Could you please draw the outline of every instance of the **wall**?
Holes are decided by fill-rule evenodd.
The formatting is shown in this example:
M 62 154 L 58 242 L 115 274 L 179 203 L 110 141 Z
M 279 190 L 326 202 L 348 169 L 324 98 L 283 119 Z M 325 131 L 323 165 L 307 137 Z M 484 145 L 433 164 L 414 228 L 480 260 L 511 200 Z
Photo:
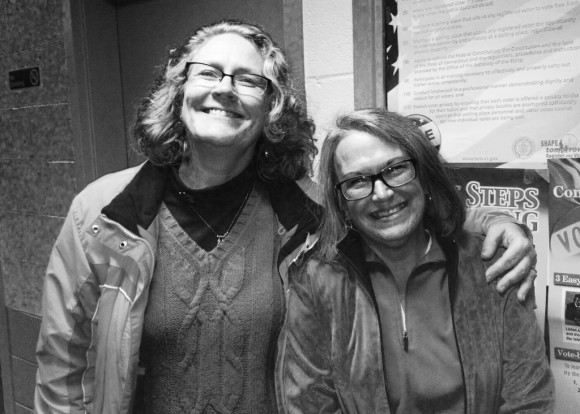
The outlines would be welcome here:
M 384 7 L 383 0 L 335 0 L 329 8 L 329 2 L 322 0 L 305 0 L 303 4 L 304 60 L 308 109 L 318 126 L 317 135 L 319 148 L 329 126 L 333 123 L 337 115 L 348 113 L 354 109 L 386 106 L 384 70 L 385 51 L 384 47 L 383 18 L 388 12 Z
M 0 87 L 0 265 L 4 279 L 4 297 L 6 305 L 35 314 L 40 312 L 40 297 L 44 271 L 50 250 L 76 189 L 74 174 L 74 162 L 75 158 L 70 120 L 63 28 L 63 0 L 0 0 L 0 75 L 2 79 Z M 8 72 L 13 70 L 40 65 L 41 86 L 17 90 L 9 90 Z
M 328 0 L 303 0 L 304 60 L 306 97 L 309 111 L 316 123 L 318 144 L 320 146 L 325 131 L 331 124 L 336 115 L 354 110 L 353 40 L 353 29 L 352 0 L 334 0 L 330 8 Z
M 68 85 L 64 41 L 64 0 L 0 0 L 0 269 L 0 329 L 0 345 L 2 349 L 2 367 L 4 394 L 18 398 L 20 393 L 30 390 L 30 381 L 34 371 L 33 337 L 25 340 L 26 335 L 37 328 L 37 320 L 32 315 L 39 315 L 44 272 L 51 247 L 61 226 L 69 204 L 76 190 L 75 159 L 68 101 Z M 8 72 L 34 66 L 40 66 L 41 83 L 38 87 L 10 91 Z M 11 371 L 17 374 L 12 378 Z

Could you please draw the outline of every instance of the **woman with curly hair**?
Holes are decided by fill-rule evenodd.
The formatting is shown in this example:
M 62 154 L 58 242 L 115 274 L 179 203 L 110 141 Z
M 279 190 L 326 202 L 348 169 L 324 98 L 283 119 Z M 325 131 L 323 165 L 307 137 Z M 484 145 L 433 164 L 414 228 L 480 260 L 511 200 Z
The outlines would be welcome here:
M 36 402 L 37 412 L 66 412 L 123 413 L 232 412 L 276 413 L 274 374 L 277 338 L 283 320 L 284 290 L 278 267 L 284 272 L 283 258 L 300 245 L 317 226 L 319 208 L 295 181 L 308 176 L 316 150 L 313 136 L 315 128 L 291 83 L 287 59 L 268 34 L 257 26 L 236 21 L 224 21 L 200 28 L 179 47 L 170 51 L 168 62 L 139 108 L 134 128 L 137 146 L 149 161 L 140 166 L 104 177 L 88 186 L 75 199 L 49 264 L 43 305 L 44 319 L 38 350 L 39 369 Z
M 140 106 L 133 132 L 140 150 L 148 160 L 140 166 L 103 177 L 83 190 L 74 200 L 51 257 L 47 272 L 43 302 L 43 319 L 37 352 L 39 366 L 35 402 L 37 412 L 140 413 L 277 413 L 275 381 L 278 335 L 283 324 L 288 266 L 317 227 L 321 209 L 307 194 L 312 161 L 315 155 L 314 126 L 293 89 L 285 56 L 265 31 L 254 25 L 236 21 L 223 21 L 198 29 L 182 46 L 171 51 L 165 68 Z M 515 233 L 515 260 L 534 261 L 527 238 Z

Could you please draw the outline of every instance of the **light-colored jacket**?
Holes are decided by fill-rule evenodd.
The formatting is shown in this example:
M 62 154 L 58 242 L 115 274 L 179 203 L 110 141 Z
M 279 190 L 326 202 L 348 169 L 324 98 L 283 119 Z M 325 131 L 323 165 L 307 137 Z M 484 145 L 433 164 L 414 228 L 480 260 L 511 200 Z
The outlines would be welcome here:
M 35 412 L 40 413 L 97 413 L 110 414 L 130 412 L 138 371 L 139 350 L 150 281 L 155 267 L 158 227 L 157 213 L 162 194 L 164 180 L 163 169 L 146 164 L 105 176 L 86 187 L 73 201 L 60 234 L 54 246 L 47 269 L 43 299 L 43 317 L 37 349 L 38 370 L 35 397 Z M 312 234 L 318 222 L 319 209 L 294 182 L 278 190 L 269 189 L 270 199 L 284 233 L 280 255 L 278 262 L 283 282 L 287 279 L 285 271 L 296 249 L 300 249 L 309 230 Z M 285 203 L 284 208 L 276 208 L 281 203 Z

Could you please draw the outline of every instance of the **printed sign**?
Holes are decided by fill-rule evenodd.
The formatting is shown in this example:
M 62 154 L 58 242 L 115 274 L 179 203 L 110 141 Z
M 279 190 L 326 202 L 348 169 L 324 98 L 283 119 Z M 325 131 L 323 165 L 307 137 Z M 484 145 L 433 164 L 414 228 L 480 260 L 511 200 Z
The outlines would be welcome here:
M 512 215 L 515 219 L 524 224 L 531 230 L 537 251 L 548 251 L 548 211 L 547 194 L 548 190 L 547 175 L 545 170 L 538 171 L 534 170 L 475 167 L 460 167 L 458 173 L 462 192 L 465 196 L 467 208 L 492 209 L 488 214 L 499 210 Z M 545 320 L 545 310 L 548 263 L 546 255 L 538 254 L 536 267 L 537 271 L 537 278 L 535 282 L 536 307 L 535 311 L 539 326 L 543 331 Z
M 551 366 L 556 382 L 557 413 L 576 412 L 580 404 L 580 196 L 580 159 L 548 159 L 547 163 L 550 177 L 549 198 L 550 246 L 550 261 L 548 303 L 548 313 L 550 344 Z
M 580 157 L 580 74 L 578 62 L 580 47 L 580 0 L 476 1 L 452 0 L 386 0 L 384 29 L 387 44 L 385 66 L 388 108 L 393 111 L 427 118 L 440 132 L 440 152 L 449 162 L 464 163 L 509 164 L 509 168 L 545 168 L 546 158 Z
M 40 67 L 31 67 L 33 68 L 28 68 L 9 72 L 9 86 L 11 90 L 18 89 L 40 86 L 41 82 L 40 71 Z

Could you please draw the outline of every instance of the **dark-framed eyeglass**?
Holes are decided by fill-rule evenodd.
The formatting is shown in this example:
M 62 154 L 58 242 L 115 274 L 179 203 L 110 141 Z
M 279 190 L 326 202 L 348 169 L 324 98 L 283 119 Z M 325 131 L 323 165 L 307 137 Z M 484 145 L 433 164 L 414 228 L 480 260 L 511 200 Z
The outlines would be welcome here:
M 377 173 L 372 175 L 365 175 L 349 178 L 337 184 L 336 188 L 347 201 L 353 201 L 362 199 L 367 197 L 373 193 L 375 183 L 377 179 L 381 180 L 386 186 L 393 188 L 402 186 L 412 181 L 416 176 L 416 170 L 415 166 L 416 160 L 412 159 L 408 159 L 393 164 L 386 167 Z
M 263 76 L 249 73 L 227 74 L 212 65 L 198 62 L 186 62 L 186 73 L 188 78 L 196 85 L 206 87 L 213 87 L 221 82 L 225 76 L 232 78 L 233 89 L 239 94 L 255 96 L 262 96 L 268 88 L 271 81 L 267 78 Z

